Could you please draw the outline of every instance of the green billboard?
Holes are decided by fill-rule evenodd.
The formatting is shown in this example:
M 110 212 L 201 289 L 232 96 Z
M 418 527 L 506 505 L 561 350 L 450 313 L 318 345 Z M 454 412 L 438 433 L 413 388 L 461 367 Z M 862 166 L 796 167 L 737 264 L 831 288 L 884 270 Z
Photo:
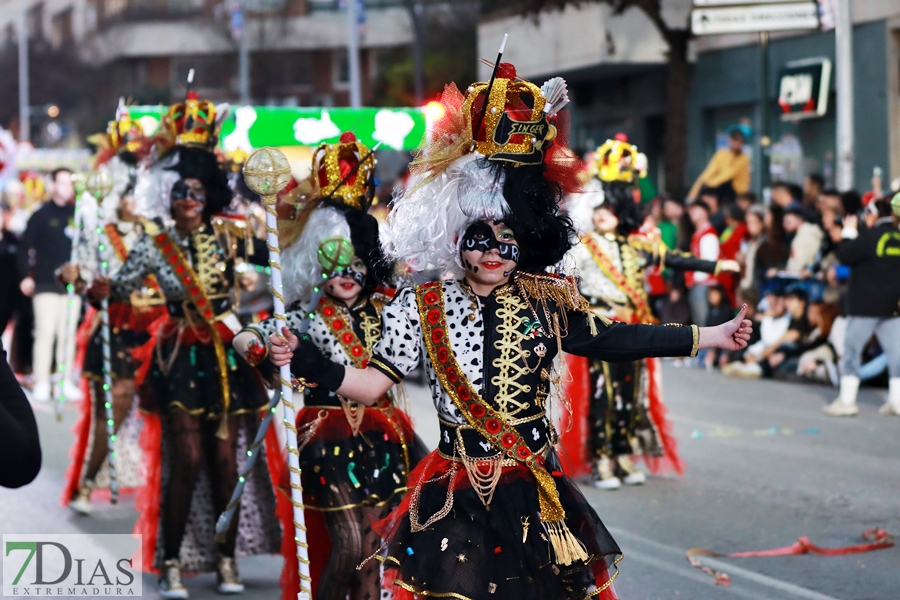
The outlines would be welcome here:
M 222 126 L 219 144 L 226 152 L 239 149 L 249 152 L 259 147 L 312 146 L 338 142 L 340 134 L 345 131 L 353 132 L 361 142 L 370 148 L 380 142 L 382 148 L 410 152 L 419 146 L 426 132 L 426 116 L 421 108 L 351 108 L 232 106 L 231 113 Z M 163 106 L 131 106 L 129 110 L 132 118 L 141 121 L 146 133 L 155 129 L 167 108 Z

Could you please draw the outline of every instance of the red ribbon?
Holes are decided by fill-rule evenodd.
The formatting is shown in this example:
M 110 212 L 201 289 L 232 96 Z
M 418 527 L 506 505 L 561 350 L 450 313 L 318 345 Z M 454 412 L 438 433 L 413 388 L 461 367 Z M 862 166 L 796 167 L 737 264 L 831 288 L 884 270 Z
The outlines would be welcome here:
M 701 548 L 693 548 L 687 551 L 686 556 L 691 565 L 715 578 L 716 583 L 726 587 L 730 586 L 730 578 L 727 574 L 717 571 L 701 564 L 696 556 L 708 556 L 730 558 L 753 557 L 764 557 L 797 555 L 813 553 L 828 556 L 839 556 L 872 551 L 887 548 L 894 546 L 894 538 L 883 529 L 879 528 L 874 528 L 863 532 L 862 537 L 868 543 L 838 548 L 825 548 L 814 545 L 807 536 L 800 537 L 793 545 L 768 550 L 720 554 L 713 551 Z

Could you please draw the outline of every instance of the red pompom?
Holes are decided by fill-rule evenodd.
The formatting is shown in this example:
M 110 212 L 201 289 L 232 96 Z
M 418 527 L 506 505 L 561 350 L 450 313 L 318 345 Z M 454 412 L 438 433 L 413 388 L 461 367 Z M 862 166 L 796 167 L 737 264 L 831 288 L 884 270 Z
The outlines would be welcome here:
M 349 143 L 356 142 L 357 140 L 356 136 L 351 132 L 343 132 L 340 137 L 340 143 Z
M 628 143 L 628 138 L 627 134 L 620 132 L 613 136 L 615 140 Z
M 506 79 L 513 80 L 517 77 L 517 73 L 513 63 L 501 62 L 498 67 L 497 72 L 497 77 Z
M 188 100 L 196 100 L 199 98 L 196 92 L 192 90 L 187 93 L 186 98 Z

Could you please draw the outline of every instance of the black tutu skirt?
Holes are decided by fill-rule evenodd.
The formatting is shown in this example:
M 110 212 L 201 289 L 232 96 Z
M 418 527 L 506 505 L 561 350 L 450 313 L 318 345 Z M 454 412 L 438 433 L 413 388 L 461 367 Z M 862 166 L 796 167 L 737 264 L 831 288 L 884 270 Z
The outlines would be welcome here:
M 197 416 L 213 419 L 221 417 L 223 411 L 222 376 L 227 377 L 230 392 L 227 410 L 229 415 L 259 411 L 268 405 L 268 398 L 264 387 L 256 372 L 231 346 L 231 338 L 222 335 L 226 361 L 225 374 L 220 373 L 219 365 L 213 344 L 191 339 L 188 329 L 179 344 L 175 335 L 168 335 L 154 341 L 159 347 L 154 349 L 148 377 L 150 388 L 150 406 L 142 397 L 142 408 L 167 414 L 172 410 L 181 410 Z
M 617 544 L 571 479 L 561 474 L 556 455 L 551 452 L 546 461 L 547 470 L 552 473 L 566 516 L 566 524 L 587 550 L 590 559 L 567 565 L 557 564 L 546 532 L 539 519 L 539 502 L 534 478 L 525 466 L 505 467 L 487 508 L 470 483 L 465 468 L 435 451 L 426 458 L 410 476 L 410 490 L 403 502 L 378 528 L 385 539 L 385 553 L 379 558 L 385 563 L 387 584 L 393 586 L 395 600 L 412 600 L 418 596 L 481 600 L 513 599 L 522 600 L 583 600 L 587 598 L 615 599 L 610 571 L 622 555 Z M 412 532 L 410 513 L 423 526 L 434 514 L 447 513 L 422 531 Z
M 110 330 L 110 352 L 111 374 L 113 379 L 134 379 L 136 367 L 130 350 L 145 342 L 148 338 L 147 334 L 125 329 L 117 329 Z M 102 336 L 99 327 L 88 343 L 85 353 L 83 376 L 95 381 L 103 381 L 103 373 Z
M 411 461 L 421 457 L 420 442 L 414 434 L 407 416 L 397 409 L 398 422 L 394 423 L 386 413 L 375 407 L 366 407 L 357 435 L 353 433 L 342 408 L 309 406 L 302 409 L 297 418 L 297 426 L 300 437 L 309 432 L 310 438 L 301 449 L 299 458 L 304 490 L 304 503 L 307 509 L 326 511 L 344 510 L 364 505 L 380 505 L 388 502 L 406 489 Z M 289 473 L 285 468 L 281 478 L 281 487 L 289 491 Z

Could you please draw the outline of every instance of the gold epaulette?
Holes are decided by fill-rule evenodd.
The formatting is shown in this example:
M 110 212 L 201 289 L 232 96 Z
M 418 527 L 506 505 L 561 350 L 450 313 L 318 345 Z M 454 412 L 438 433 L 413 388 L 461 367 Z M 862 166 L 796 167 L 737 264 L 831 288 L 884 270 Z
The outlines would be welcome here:
M 145 218 L 141 218 L 140 223 L 144 232 L 145 233 L 150 236 L 155 236 L 159 234 L 161 230 L 161 228 L 157 222 L 153 220 Z
M 564 276 L 547 273 L 536 274 L 528 273 L 516 273 L 514 281 L 520 291 L 529 298 L 542 302 L 550 301 L 563 309 L 581 312 L 588 316 L 592 333 L 597 331 L 592 319 L 598 318 L 606 325 L 612 324 L 610 320 L 595 313 L 587 299 L 582 296 L 578 289 L 577 282 L 573 276 Z

